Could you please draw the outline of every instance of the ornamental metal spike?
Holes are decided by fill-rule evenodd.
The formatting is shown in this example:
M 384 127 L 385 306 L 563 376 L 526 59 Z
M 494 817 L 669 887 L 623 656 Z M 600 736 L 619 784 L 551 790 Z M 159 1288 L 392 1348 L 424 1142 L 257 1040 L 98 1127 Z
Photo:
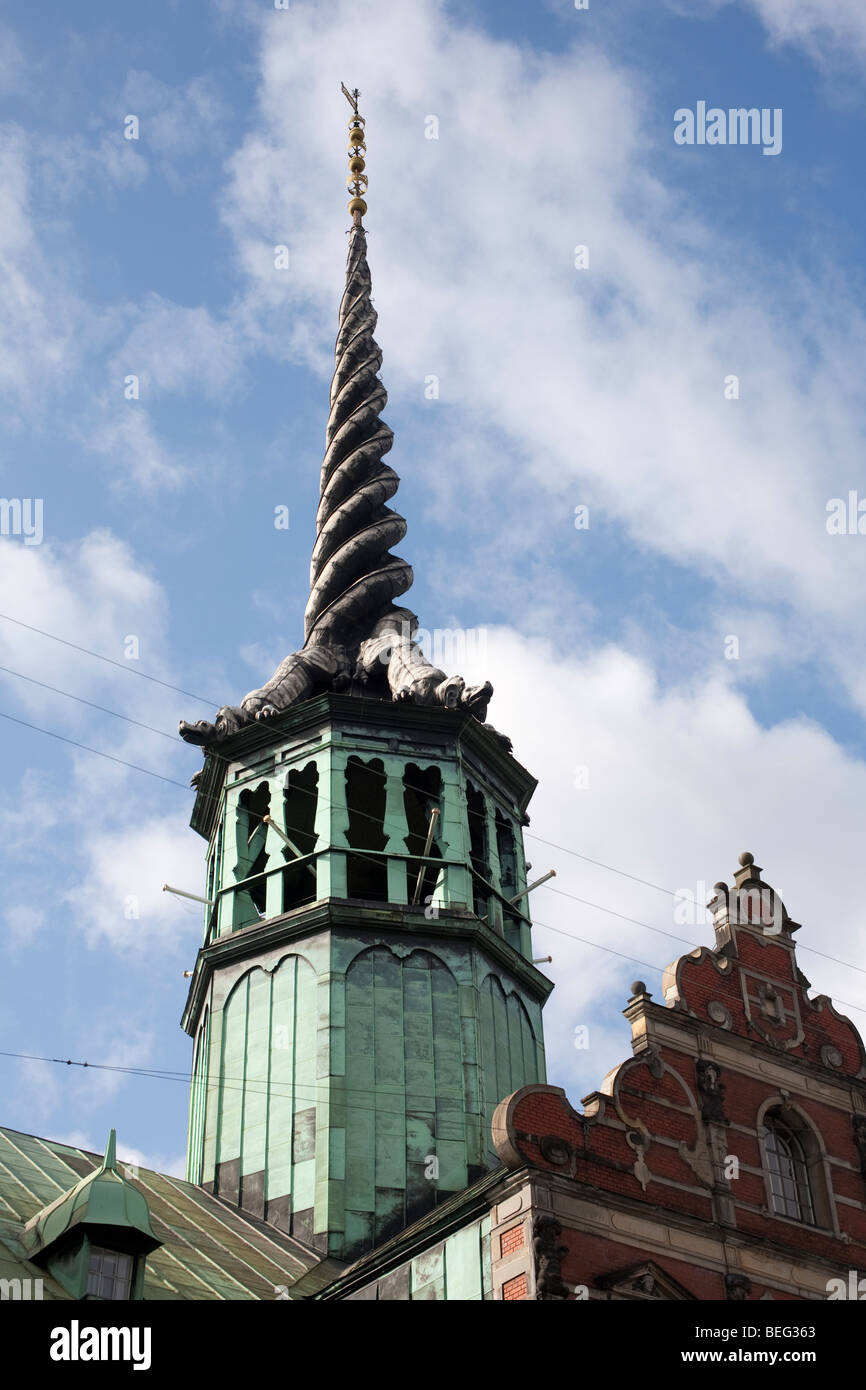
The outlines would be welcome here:
M 345 289 L 340 307 L 324 461 L 322 468 L 303 648 L 286 656 L 267 683 L 244 696 L 240 706 L 221 706 L 214 721 L 180 722 L 180 735 L 188 742 L 208 746 L 229 738 L 251 722 L 269 718 L 323 690 L 335 690 L 462 710 L 484 721 L 492 687 L 489 682 L 468 688 L 462 676 L 449 676 L 428 661 L 417 642 L 418 617 L 392 602 L 413 585 L 412 566 L 389 551 L 408 530 L 404 518 L 384 504 L 397 492 L 399 477 L 382 459 L 393 445 L 393 432 L 380 417 L 388 396 L 378 374 L 383 356 L 373 336 L 378 318 L 370 298 L 371 283 L 362 218 L 366 211 L 365 120 L 358 110 L 359 91 L 341 86 L 354 112 L 349 123 L 349 210 L 351 215 Z
M 399 475 L 381 461 L 393 444 L 393 432 L 380 417 L 388 396 L 378 375 L 383 356 L 373 337 L 378 317 L 370 300 L 371 278 L 366 255 L 366 234 L 360 219 L 368 208 L 361 194 L 366 188 L 364 118 L 357 113 L 358 90 L 351 94 L 344 84 L 342 89 L 355 113 L 350 124 L 348 185 L 353 195 L 348 206 L 353 218 L 348 251 L 345 291 L 340 306 L 325 454 L 320 481 L 321 498 L 316 519 L 317 537 L 311 561 L 311 592 L 304 617 L 307 646 L 336 641 L 350 645 L 368 635 L 372 626 L 391 610 L 393 599 L 407 590 L 414 580 L 411 565 L 388 552 L 406 534 L 406 520 L 383 504 L 398 490 Z

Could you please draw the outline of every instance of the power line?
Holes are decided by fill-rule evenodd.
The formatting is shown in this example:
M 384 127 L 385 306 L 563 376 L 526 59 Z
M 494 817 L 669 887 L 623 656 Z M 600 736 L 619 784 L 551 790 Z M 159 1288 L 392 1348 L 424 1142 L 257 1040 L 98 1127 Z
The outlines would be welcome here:
M 0 618 L 39 634 L 88 655 L 152 682 L 194 699 L 201 703 L 219 708 L 219 703 L 196 695 L 147 674 L 128 664 L 124 664 L 76 644 L 5 614 L 0 613 Z M 563 846 L 547 840 L 531 831 L 525 830 L 523 835 L 560 852 L 564 853 L 612 873 L 676 898 L 678 894 L 672 890 L 583 854 L 569 847 Z M 4 667 L 0 667 L 1 670 L 63 695 L 130 723 L 149 730 L 174 741 L 174 736 L 131 719 L 117 712 L 92 703 L 56 687 L 52 687 Z M 25 721 L 16 721 L 34 730 L 70 743 L 84 750 L 110 759 L 130 768 L 171 783 L 188 790 L 183 784 L 132 764 L 95 749 L 83 745 L 47 730 L 39 729 L 33 725 L 25 724 Z M 803 945 L 800 949 L 832 962 L 855 969 L 864 973 L 860 968 L 848 962 L 839 961 L 838 959 L 807 946 Z M 623 918 L 642 926 L 648 925 L 630 918 Z M 414 788 L 425 795 L 429 794 L 426 789 Z M 681 938 L 672 935 L 672 939 L 685 940 Z M 587 905 L 597 907 L 599 905 L 588 903 Z M 1 717 L 12 719 L 8 714 Z M 610 909 L 598 908 L 604 912 Z M 297 788 L 300 792 L 306 789 Z M 650 927 L 649 930 L 659 930 Z M 571 896 L 566 893 L 562 896 Z M 574 899 L 578 901 L 585 901 L 580 899 Z M 214 753 L 213 756 L 221 756 Z
M 558 896 L 564 897 L 632 924 L 640 926 L 655 933 L 694 947 L 696 943 L 692 942 L 688 939 L 652 926 L 640 920 L 580 897 L 565 890 L 552 888 L 547 883 L 542 886 Z
M 667 969 L 668 965 L 662 967 L 645 962 L 592 941 L 575 935 L 562 929 L 541 922 L 537 919 L 533 919 L 533 925 L 545 930 L 549 930 L 561 935 L 637 964 L 644 966 L 661 974 Z M 851 1002 L 835 997 L 833 1002 L 841 1004 L 858 1012 L 866 1014 L 866 1009 Z M 693 943 L 693 949 L 709 949 L 705 943 Z M 844 966 L 845 962 L 835 962 Z
M 688 939 L 652 926 L 645 922 L 585 899 L 561 889 L 552 888 L 549 884 L 543 884 L 544 889 L 557 895 L 568 898 L 581 904 L 628 922 L 642 927 L 652 932 L 689 945 L 697 949 L 701 943 L 693 943 Z M 808 951 L 834 963 L 866 975 L 866 969 L 815 950 L 798 942 L 798 950 Z M 709 908 L 703 907 L 702 911 L 709 912 Z
M 32 1060 L 53 1064 L 78 1067 L 152 1079 L 180 1082 L 187 1085 L 195 1085 L 195 1076 L 192 1072 L 169 1069 L 122 1067 L 117 1065 L 93 1063 L 6 1051 L 0 1051 L 0 1056 L 21 1060 Z M 275 1087 L 287 1087 L 289 1092 L 299 1098 L 314 1101 L 318 1100 L 318 1091 L 331 1083 L 306 1083 L 274 1082 L 267 1078 L 255 1078 L 251 1081 L 242 1077 L 222 1076 L 216 1080 L 207 1079 L 206 1090 L 212 1090 L 218 1087 L 269 1096 Z M 551 925 L 536 921 L 534 925 L 634 964 L 662 974 L 666 968 L 650 963 Z M 378 1092 L 373 1088 L 346 1087 L 341 1091 L 341 1095 L 374 1095 Z M 836 1003 L 865 1014 L 866 1009 L 842 999 L 836 999 Z M 347 1104 L 348 1109 L 371 1111 L 376 1107 Z M 410 1090 L 409 1094 L 435 1099 L 431 1093 Z M 263 1085 L 265 1090 L 253 1089 Z M 240 1082 L 236 1086 L 230 1082 Z
M 131 763 L 103 751 L 95 749 L 83 744 L 78 741 L 35 725 L 4 712 L 0 710 L 0 717 L 22 726 L 103 758 L 185 790 L 190 789 L 186 785 L 174 779 Z
M 61 695 L 88 707 L 107 714 L 170 740 L 174 745 L 177 741 L 177 735 L 166 732 L 83 698 L 61 688 L 55 687 L 7 667 L 0 666 L 0 672 L 11 675 L 47 690 Z
M 139 670 L 128 663 L 121 663 L 100 653 L 98 653 L 8 615 L 0 613 L 0 618 L 99 660 L 153 683 L 182 694 L 203 704 L 218 708 L 220 703 L 199 696 Z
M 670 896 L 677 897 L 676 892 L 622 870 L 599 861 L 570 848 L 553 843 L 528 830 L 524 830 L 524 835 L 560 852 L 565 853 L 625 878 Z
M 279 1099 L 294 1097 L 308 1103 L 316 1103 L 322 1098 L 321 1093 L 333 1088 L 331 1080 L 318 1082 L 305 1082 L 282 1081 L 261 1077 L 246 1078 L 221 1075 L 218 1079 L 208 1078 L 204 1084 L 208 1091 L 223 1090 L 269 1097 L 273 1094 Z M 125 1067 L 29 1054 L 1 1051 L 0 1057 L 41 1062 L 96 1071 L 105 1071 L 138 1078 L 162 1080 L 191 1086 L 197 1083 L 193 1073 L 165 1069 Z M 381 1088 L 344 1087 L 339 1090 L 339 1099 L 346 1109 L 370 1113 L 376 1111 L 377 1106 L 358 1104 L 343 1099 L 348 1096 L 374 1096 L 383 1094 Z M 434 1105 L 438 1094 L 421 1090 L 404 1084 L 404 1092 L 417 1101 L 427 1101 Z M 457 1098 L 463 1095 L 463 1082 L 459 1081 L 446 1089 Z
M 10 715 L 0 710 L 0 717 L 17 723 L 34 731 L 39 732 L 82 750 L 107 759 L 127 768 L 144 774 L 180 788 L 185 791 L 189 790 L 187 785 L 175 779 L 163 775 L 102 751 L 83 744 L 78 741 L 34 725 Z M 555 889 L 545 885 L 549 891 L 570 899 L 594 909 L 619 918 L 653 932 L 687 944 L 696 949 L 699 945 L 675 934 L 666 932 L 642 921 L 569 893 L 565 890 Z M 631 874 L 588 857 L 568 848 L 543 839 L 539 836 L 533 834 L 532 838 L 550 847 L 591 863 L 597 866 L 676 898 L 678 895 L 672 890 L 667 889 Z M 804 944 L 799 944 L 798 949 L 815 955 L 823 959 L 848 969 L 853 969 L 859 973 L 866 974 L 866 970 L 850 962 L 844 961 L 831 955 L 819 951 Z M 381 863 L 381 858 L 367 853 L 360 849 L 354 849 L 348 846 L 348 852 L 371 863 Z M 296 785 L 292 790 L 301 794 L 318 798 L 320 794 Z M 407 790 L 414 790 L 427 797 L 431 796 L 429 790 L 425 788 L 415 787 L 411 784 L 406 784 Z M 357 811 L 358 816 L 374 821 L 378 826 L 379 818 L 362 811 Z M 249 817 L 263 821 L 265 817 L 249 808 L 245 808 Z M 286 825 L 285 829 L 302 834 L 309 833 L 305 828 Z M 219 795 L 198 793 L 208 801 L 219 801 Z M 210 750 L 212 756 L 227 764 L 229 760 L 214 750 Z M 332 807 L 335 803 L 324 797 L 320 799 L 322 805 Z M 854 1008 L 859 1007 L 852 1004 L 847 1006 Z M 290 866 L 292 861 L 288 861 L 286 867 Z M 68 694 L 65 690 L 57 693 Z M 561 931 L 556 928 L 548 928 L 552 930 Z M 125 718 L 121 714 L 116 717 Z M 105 711 L 113 714 L 115 711 Z M 539 926 L 544 924 L 536 922 Z M 701 910 L 707 911 L 705 907 Z M 636 961 L 640 965 L 642 962 Z M 582 938 L 573 938 L 578 940 Z

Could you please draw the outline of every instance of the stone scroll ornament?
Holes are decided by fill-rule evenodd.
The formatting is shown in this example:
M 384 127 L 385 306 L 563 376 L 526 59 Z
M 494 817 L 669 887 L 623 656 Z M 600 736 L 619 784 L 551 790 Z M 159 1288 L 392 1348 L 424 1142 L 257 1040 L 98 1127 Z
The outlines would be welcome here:
M 382 460 L 393 444 L 393 433 L 380 416 L 388 396 L 378 375 L 383 356 L 373 336 L 378 318 L 370 299 L 371 283 L 362 218 L 367 206 L 361 194 L 366 189 L 364 119 L 357 114 L 357 95 L 343 89 L 355 109 L 349 132 L 350 210 L 352 214 L 345 289 L 340 308 L 330 406 L 311 569 L 311 591 L 305 614 L 304 648 L 287 656 L 266 684 L 246 695 L 238 707 L 221 707 L 214 722 L 180 723 L 180 734 L 187 742 L 204 745 L 217 742 L 256 720 L 265 720 L 314 695 L 328 690 L 465 710 L 483 721 L 492 691 L 491 683 L 468 688 L 460 676 L 449 677 L 426 659 L 415 639 L 419 621 L 412 611 L 393 604 L 413 584 L 412 566 L 389 551 L 406 535 L 406 520 L 384 504 L 398 491 L 399 475 Z

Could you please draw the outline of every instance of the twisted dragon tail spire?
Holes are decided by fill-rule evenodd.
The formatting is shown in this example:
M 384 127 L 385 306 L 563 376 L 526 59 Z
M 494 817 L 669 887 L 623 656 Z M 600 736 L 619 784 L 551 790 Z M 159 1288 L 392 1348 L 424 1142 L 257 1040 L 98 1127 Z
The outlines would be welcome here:
M 180 722 L 180 735 L 188 742 L 206 746 L 223 741 L 254 721 L 268 719 L 324 690 L 342 690 L 466 711 L 483 721 L 492 690 L 489 682 L 469 688 L 461 676 L 448 676 L 428 661 L 416 640 L 417 617 L 392 602 L 413 584 L 412 566 L 389 551 L 407 532 L 406 520 L 384 504 L 396 493 L 400 478 L 383 460 L 393 443 L 392 431 L 379 416 L 388 398 L 378 375 L 383 356 L 373 337 L 377 318 L 370 299 L 371 279 L 366 256 L 366 235 L 361 220 L 367 208 L 362 194 L 366 191 L 364 121 L 357 109 L 358 92 L 342 88 L 353 108 L 349 137 L 349 210 L 352 215 L 345 288 L 340 310 L 325 452 L 311 568 L 311 591 L 305 614 L 304 648 L 286 656 L 267 683 L 244 696 L 240 706 L 222 706 L 214 721 Z
M 366 255 L 366 234 L 360 220 L 367 206 L 360 194 L 366 187 L 363 118 L 358 116 L 356 97 L 346 93 L 356 112 L 350 124 L 348 185 L 355 195 L 348 204 L 353 217 L 347 261 L 346 286 L 340 308 L 325 453 L 320 482 L 321 498 L 316 519 L 317 537 L 311 561 L 311 592 L 305 614 L 305 644 L 355 643 L 392 610 L 392 600 L 406 591 L 414 581 L 411 565 L 388 552 L 407 532 L 405 519 L 384 505 L 397 492 L 399 477 L 382 459 L 393 443 L 393 432 L 380 417 L 388 396 L 378 374 L 383 356 L 373 336 L 378 318 L 370 300 L 371 278 Z

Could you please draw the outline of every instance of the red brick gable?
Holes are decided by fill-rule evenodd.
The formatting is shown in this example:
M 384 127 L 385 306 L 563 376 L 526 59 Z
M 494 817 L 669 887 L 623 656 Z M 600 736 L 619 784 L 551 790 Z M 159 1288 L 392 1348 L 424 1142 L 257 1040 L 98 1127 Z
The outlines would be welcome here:
M 824 997 L 809 999 L 807 982 L 796 966 L 793 923 L 749 856 L 742 856 L 733 891 L 719 884 L 713 906 L 717 942 L 677 960 L 664 975 L 665 1005 L 654 1003 L 642 982 L 636 982 L 625 1014 L 632 1026 L 634 1055 L 612 1071 L 577 1112 L 559 1087 L 526 1086 L 501 1103 L 494 1119 L 494 1140 L 503 1163 L 548 1174 L 563 1202 L 568 1190 L 602 1208 L 650 1212 L 657 1223 L 664 1212 L 675 1223 L 684 1259 L 619 1238 L 629 1221 L 609 1217 L 608 1234 L 595 1229 L 590 1207 L 572 1231 L 563 1217 L 564 1279 L 602 1296 L 614 1286 L 602 1277 L 648 1258 L 697 1298 L 754 1297 L 762 1285 L 737 1270 L 769 1268 L 765 1297 L 822 1297 L 828 1278 L 866 1265 L 866 1058 L 858 1030 Z M 766 1128 L 768 1115 L 793 1128 L 802 1139 L 813 1211 L 811 1220 L 782 1214 L 770 1183 Z M 776 916 L 768 922 L 736 902 L 739 887 L 773 895 Z M 710 1230 L 721 1253 L 721 1269 L 692 1269 L 700 1232 Z M 651 1242 L 664 1244 L 663 1223 Z M 740 1252 L 728 1259 L 729 1242 Z
M 807 983 L 797 967 L 793 939 L 760 936 L 752 927 L 730 926 L 731 941 L 720 949 L 702 948 L 678 959 L 665 974 L 663 986 L 667 1003 L 683 1008 L 709 1027 L 719 1027 L 720 1008 L 731 1015 L 727 1030 L 737 1035 L 779 1049 L 790 1055 L 855 1078 L 866 1078 L 866 1050 L 854 1023 L 837 1011 L 827 996 L 808 997 Z

